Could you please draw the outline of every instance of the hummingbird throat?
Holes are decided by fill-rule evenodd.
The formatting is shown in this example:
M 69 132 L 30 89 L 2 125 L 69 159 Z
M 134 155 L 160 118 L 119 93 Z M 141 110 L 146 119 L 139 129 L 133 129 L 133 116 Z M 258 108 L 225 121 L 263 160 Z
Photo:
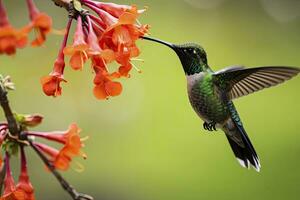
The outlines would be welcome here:
M 207 68 L 204 63 L 202 66 L 199 62 L 200 61 L 194 61 L 181 59 L 181 61 L 185 74 L 189 76 L 192 75 L 200 73 L 204 71 L 206 71 Z

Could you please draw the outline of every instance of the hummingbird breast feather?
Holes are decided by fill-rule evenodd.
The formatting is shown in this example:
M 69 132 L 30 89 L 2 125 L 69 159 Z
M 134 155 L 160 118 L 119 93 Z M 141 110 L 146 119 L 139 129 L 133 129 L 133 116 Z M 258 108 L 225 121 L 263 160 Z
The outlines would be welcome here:
M 193 108 L 200 118 L 207 122 L 214 122 L 220 125 L 224 124 L 230 116 L 227 106 L 227 99 L 224 99 L 214 84 L 212 80 L 212 74 L 205 72 L 200 72 L 202 73 L 195 74 L 187 77 L 188 90 L 188 94 L 190 102 Z

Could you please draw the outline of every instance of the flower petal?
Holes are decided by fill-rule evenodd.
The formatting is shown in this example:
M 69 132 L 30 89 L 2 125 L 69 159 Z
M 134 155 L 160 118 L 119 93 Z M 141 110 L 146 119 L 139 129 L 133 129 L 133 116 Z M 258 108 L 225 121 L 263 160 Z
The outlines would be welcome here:
M 83 67 L 84 63 L 85 63 L 87 58 L 86 57 L 84 53 L 79 51 L 75 52 L 71 57 L 70 62 L 70 66 L 75 70 L 81 70 Z
M 100 85 L 97 85 L 95 86 L 93 91 L 94 95 L 97 99 L 102 100 L 107 99 L 109 95 L 107 93 L 105 89 L 104 84 Z
M 32 22 L 32 26 L 36 31 L 36 39 L 34 39 L 31 43 L 31 45 L 35 47 L 36 46 L 40 46 L 43 44 L 46 39 L 46 34 L 48 34 L 51 30 L 52 24 L 52 20 L 49 16 L 44 13 L 38 13 L 34 18 Z
M 47 75 L 49 76 L 44 76 L 41 80 L 42 86 L 44 93 L 48 96 L 55 96 L 53 97 L 59 96 L 61 95 L 62 89 L 60 86 L 60 82 L 67 82 L 61 77 L 60 77 L 53 75 Z
M 113 96 L 117 96 L 121 94 L 122 92 L 122 86 L 120 82 L 115 82 L 112 81 L 105 83 L 105 89 L 109 95 L 115 97 Z

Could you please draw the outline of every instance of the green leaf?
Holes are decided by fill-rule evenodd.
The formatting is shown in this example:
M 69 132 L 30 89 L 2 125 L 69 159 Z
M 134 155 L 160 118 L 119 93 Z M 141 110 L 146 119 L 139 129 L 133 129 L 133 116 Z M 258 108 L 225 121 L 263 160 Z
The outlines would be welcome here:
M 19 124 L 22 124 L 25 120 L 25 115 L 23 114 L 14 113 L 14 116 L 16 120 Z
M 9 153 L 9 155 L 17 155 L 18 153 L 19 147 L 18 143 L 11 141 L 6 141 L 2 146 L 2 147 L 5 151 Z

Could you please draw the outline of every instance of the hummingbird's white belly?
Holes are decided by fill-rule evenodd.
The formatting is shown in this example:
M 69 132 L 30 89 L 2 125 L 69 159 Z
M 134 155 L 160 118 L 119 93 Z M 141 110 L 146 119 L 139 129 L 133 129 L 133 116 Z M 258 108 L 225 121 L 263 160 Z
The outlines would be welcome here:
M 204 78 L 205 73 L 203 72 L 195 74 L 187 76 L 186 77 L 187 81 L 187 85 L 188 93 L 190 94 L 192 88 L 195 84 L 196 83 L 200 81 Z
M 194 104 L 194 101 L 192 95 L 191 97 L 192 92 L 191 91 L 194 85 L 200 82 L 204 77 L 205 73 L 203 72 L 195 74 L 187 76 L 186 75 L 187 83 L 187 88 L 189 100 L 193 108 L 197 114 L 203 121 L 207 121 L 207 119 L 201 114 Z

